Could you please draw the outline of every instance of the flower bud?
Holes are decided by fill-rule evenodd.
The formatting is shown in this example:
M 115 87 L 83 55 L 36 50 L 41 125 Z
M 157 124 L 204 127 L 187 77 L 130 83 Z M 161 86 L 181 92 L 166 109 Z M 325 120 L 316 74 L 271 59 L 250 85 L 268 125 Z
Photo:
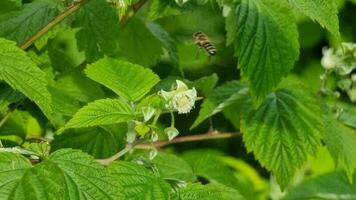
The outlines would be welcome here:
M 172 127 L 169 127 L 164 130 L 165 133 L 168 137 L 169 141 L 170 141 L 176 137 L 179 133 L 179 132 L 176 128 Z

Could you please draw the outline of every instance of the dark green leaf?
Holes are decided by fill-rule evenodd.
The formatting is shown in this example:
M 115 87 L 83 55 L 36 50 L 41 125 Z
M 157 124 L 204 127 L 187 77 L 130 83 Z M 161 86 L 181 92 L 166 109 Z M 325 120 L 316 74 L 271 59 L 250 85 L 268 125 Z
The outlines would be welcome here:
M 227 21 L 228 35 L 228 43 L 234 41 L 235 50 L 239 60 L 239 66 L 242 71 L 242 75 L 248 77 L 250 84 L 250 88 L 256 104 L 261 103 L 266 95 L 272 91 L 282 79 L 293 67 L 294 63 L 297 59 L 299 46 L 298 41 L 298 33 L 291 10 L 281 1 L 277 1 L 266 0 L 262 1 L 258 0 L 242 0 L 235 10 L 231 12 L 230 16 Z
M 121 50 L 121 55 L 128 59 L 130 61 L 141 65 L 147 67 L 151 66 L 157 63 L 163 52 L 162 45 L 161 41 L 156 38 L 147 27 L 142 20 L 136 18 L 132 18 L 125 27 L 120 33 L 120 44 L 123 48 Z
M 165 200 L 170 199 L 170 189 L 169 185 L 158 177 L 157 177 L 147 169 L 137 164 L 121 161 L 113 164 L 108 168 L 113 176 L 117 177 L 117 181 L 124 189 L 125 200 L 143 200 L 141 199 L 150 200 Z
M 233 81 L 225 84 L 215 89 L 214 90 L 204 101 L 198 117 L 195 121 L 191 127 L 192 128 L 196 127 L 198 125 L 205 120 L 211 116 L 220 112 L 226 109 L 233 104 L 240 102 L 241 103 L 247 95 L 248 93 L 248 89 L 245 84 L 243 84 L 237 81 Z
M 52 2 L 44 1 L 36 1 L 36 2 L 25 4 L 22 10 L 18 11 L 14 11 L 9 13 L 5 15 L 0 16 L 0 37 L 4 37 L 8 39 L 16 41 L 19 44 L 21 44 L 30 37 L 37 32 L 51 21 L 57 13 L 56 4 Z
M 118 50 L 119 46 L 118 40 L 119 30 L 119 21 L 117 15 L 112 7 L 104 0 L 95 0 L 89 2 L 81 9 L 76 17 L 75 26 L 81 27 L 80 31 L 76 33 L 76 36 L 79 50 L 84 51 L 88 62 L 92 62 L 100 58 L 104 55 L 113 55 Z
M 279 90 L 267 96 L 265 102 L 255 111 L 252 106 L 248 104 L 244 106 L 241 122 L 241 130 L 243 133 L 243 139 L 248 151 L 252 151 L 259 162 L 268 169 L 272 171 L 281 187 L 284 188 L 293 177 L 297 169 L 299 169 L 306 160 L 308 154 L 315 154 L 320 143 L 323 129 L 322 117 L 319 104 L 313 96 L 299 85 L 294 85 L 293 88 Z

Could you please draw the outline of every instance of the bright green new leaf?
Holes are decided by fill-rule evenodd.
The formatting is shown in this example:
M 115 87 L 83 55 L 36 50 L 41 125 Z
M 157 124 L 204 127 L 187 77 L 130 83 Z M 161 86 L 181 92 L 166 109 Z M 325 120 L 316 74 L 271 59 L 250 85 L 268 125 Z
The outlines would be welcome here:
M 112 164 L 109 168 L 109 170 L 113 176 L 117 178 L 116 182 L 124 189 L 125 200 L 165 200 L 170 199 L 170 191 L 171 189 L 169 185 L 161 179 L 153 174 L 149 170 L 142 166 L 137 164 L 128 162 L 121 161 Z
M 240 195 L 238 191 L 220 184 L 209 184 L 205 185 L 195 184 L 189 184 L 189 185 L 183 188 L 182 188 L 174 195 L 173 200 L 244 200 L 244 198 Z
M 161 56 L 163 52 L 162 46 L 162 42 L 158 39 L 156 37 L 147 27 L 141 19 L 135 17 L 130 20 L 122 31 L 120 31 L 119 39 L 121 48 L 120 54 L 131 62 L 139 64 L 143 66 L 147 66 L 148 67 L 153 65 L 157 63 Z
M 272 171 L 281 187 L 285 188 L 288 183 L 293 177 L 297 169 L 299 169 L 306 160 L 308 154 L 315 154 L 320 143 L 321 136 L 323 131 L 323 126 L 321 113 L 319 105 L 315 98 L 307 91 L 303 89 L 298 85 L 294 85 L 292 89 L 281 89 L 267 96 L 264 103 L 255 111 L 251 105 L 246 104 L 242 114 L 241 125 L 241 130 L 243 133 L 243 139 L 248 151 L 252 151 L 259 162 L 268 169 Z
M 79 110 L 73 117 L 61 130 L 62 131 L 69 128 L 76 128 L 94 126 L 101 125 L 114 124 L 128 121 L 134 119 L 135 114 L 131 107 L 121 99 L 102 99 L 90 103 Z
M 335 0 L 287 0 L 288 2 L 300 12 L 311 18 L 312 20 L 316 20 L 319 24 L 329 30 L 336 38 L 340 39 L 339 24 L 337 13 L 338 13 L 337 5 Z
M 233 41 L 239 61 L 239 66 L 242 72 L 242 75 L 248 77 L 250 84 L 250 88 L 253 95 L 255 104 L 259 104 L 263 101 L 264 97 L 274 89 L 281 80 L 293 67 L 294 63 L 297 59 L 299 53 L 298 34 L 296 25 L 290 9 L 282 3 L 269 0 L 242 0 L 235 10 L 231 11 L 227 21 L 228 39 L 229 44 Z
M 13 88 L 21 92 L 37 104 L 46 115 L 48 117 L 51 113 L 51 96 L 46 87 L 47 83 L 46 74 L 38 68 L 32 60 L 27 56 L 25 52 L 16 46 L 15 42 L 0 38 L 0 80 L 3 80 Z
M 52 143 L 51 141 L 51 149 L 54 151 L 63 148 L 68 148 L 79 149 L 91 155 L 96 158 L 106 158 L 113 155 L 119 151 L 119 150 L 124 148 L 127 129 L 127 123 L 120 123 L 122 124 L 109 125 L 96 127 L 76 129 L 71 129 L 59 135 L 55 135 Z
M 32 199 L 63 199 L 67 200 L 74 199 L 82 200 L 87 199 L 104 199 L 109 200 L 124 199 L 122 195 L 122 188 L 115 184 L 115 179 L 109 174 L 105 168 L 101 166 L 90 156 L 79 151 L 68 149 L 64 149 L 56 152 L 49 156 L 49 158 L 39 164 L 32 166 L 28 160 L 19 155 L 11 153 L 0 153 L 0 178 L 3 180 L 0 186 L 0 199 L 7 199 L 25 200 Z
M 343 173 L 337 172 L 334 172 L 322 175 L 309 179 L 298 186 L 290 190 L 290 191 L 282 200 L 301 200 L 318 199 L 329 200 L 342 199 L 349 200 L 356 199 L 356 177 L 354 177 L 354 184 L 350 184 L 347 180 Z
M 195 121 L 191 127 L 192 129 L 208 118 L 220 112 L 224 109 L 227 108 L 233 104 L 240 102 L 242 103 L 243 99 L 248 95 L 248 89 L 246 85 L 241 83 L 237 81 L 234 81 L 227 83 L 215 89 L 204 101 L 198 117 Z
M 143 67 L 126 61 L 106 57 L 88 66 L 85 71 L 88 76 L 92 79 L 104 85 L 112 90 L 120 96 L 132 101 L 136 101 L 140 99 L 150 91 L 152 87 L 156 85 L 159 81 L 159 77 L 150 70 Z
M 96 0 L 90 1 L 80 9 L 78 15 L 76 15 L 75 26 L 81 27 L 80 31 L 76 33 L 76 36 L 79 50 L 84 51 L 88 62 L 92 62 L 95 61 L 103 56 L 103 54 L 108 55 L 113 55 L 118 51 L 119 47 L 118 37 L 119 33 L 119 21 L 117 15 L 112 7 L 104 0 Z
M 36 1 L 36 2 L 25 4 L 22 10 L 10 12 L 4 15 L 0 16 L 0 37 L 4 37 L 8 39 L 16 41 L 19 44 L 21 44 L 38 31 L 50 22 L 58 12 L 56 8 L 56 4 L 52 2 L 46 1 Z
M 337 165 L 343 168 L 346 172 L 350 181 L 352 180 L 352 176 L 356 168 L 356 133 L 355 129 L 346 126 L 334 118 L 333 114 L 325 117 L 326 118 L 325 122 L 326 126 L 325 130 L 324 139 L 326 145 L 336 164 Z

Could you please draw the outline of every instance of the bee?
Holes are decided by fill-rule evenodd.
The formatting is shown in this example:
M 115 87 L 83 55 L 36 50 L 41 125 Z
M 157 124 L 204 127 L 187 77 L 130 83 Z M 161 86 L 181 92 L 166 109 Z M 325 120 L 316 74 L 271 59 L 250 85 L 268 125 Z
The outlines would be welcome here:
M 205 51 L 210 55 L 208 56 L 212 56 L 216 55 L 217 51 L 216 47 L 212 44 L 207 36 L 202 32 L 197 32 L 193 34 L 193 37 L 195 41 L 195 43 L 198 47 L 200 49 L 205 49 Z

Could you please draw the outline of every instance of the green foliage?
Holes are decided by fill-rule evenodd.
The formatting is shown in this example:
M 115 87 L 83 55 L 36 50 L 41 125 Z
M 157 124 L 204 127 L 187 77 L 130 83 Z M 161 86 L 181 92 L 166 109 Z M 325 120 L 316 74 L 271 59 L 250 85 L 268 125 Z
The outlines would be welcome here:
M 196 178 L 191 167 L 186 161 L 179 157 L 174 155 L 175 154 L 170 154 L 162 152 L 159 152 L 156 157 L 152 160 L 152 164 L 154 164 L 157 168 L 157 170 L 160 176 L 161 177 L 168 180 L 181 180 L 189 182 L 192 182 L 196 180 Z
M 213 200 L 217 199 L 222 200 L 243 200 L 244 198 L 235 190 L 231 188 L 218 184 L 212 184 L 204 185 L 196 184 L 192 184 L 190 185 L 189 185 L 185 188 L 179 190 L 173 198 L 175 200 Z
M 129 61 L 134 62 L 143 66 L 151 66 L 157 63 L 158 60 L 163 52 L 162 49 L 162 43 L 171 50 L 172 46 L 169 43 L 171 42 L 165 33 L 160 30 L 156 27 L 152 27 L 152 25 L 146 26 L 142 20 L 138 18 L 132 18 L 126 26 L 124 30 L 120 31 L 119 39 L 120 45 L 124 47 L 121 50 L 120 54 L 128 59 Z M 155 38 L 159 35 L 159 39 Z
M 87 127 L 92 126 L 112 124 L 123 122 L 130 120 L 135 118 L 135 114 L 131 107 L 127 103 L 120 99 L 102 99 L 90 103 L 79 110 L 73 117 L 65 126 L 63 129 L 74 128 Z
M 332 172 L 334 173 L 329 173 L 319 176 L 310 179 L 301 185 L 294 188 L 288 194 L 283 200 L 292 200 L 315 199 L 322 199 L 326 200 L 337 199 L 354 199 L 356 196 L 356 184 L 349 184 L 346 177 L 342 173 L 338 172 Z M 355 177 L 354 180 L 355 183 Z
M 294 63 L 298 57 L 298 47 L 299 49 L 297 28 L 290 10 L 281 2 L 272 1 L 242 0 L 240 4 L 234 9 L 230 13 L 232 19 L 227 20 L 227 30 L 229 33 L 227 41 L 233 41 L 239 61 L 239 65 L 244 76 L 248 77 L 250 82 L 250 88 L 254 98 L 258 104 L 262 102 L 264 98 L 281 80 L 293 67 Z M 233 25 L 228 23 L 234 23 Z
M 0 199 L 45 200 L 49 199 L 176 200 L 224 200 L 307 199 L 355 199 L 356 137 L 356 114 L 354 102 L 356 89 L 355 25 L 350 22 L 356 18 L 355 5 L 350 1 L 314 0 L 173 0 L 0 0 Z M 196 32 L 203 32 L 207 38 L 194 38 Z M 216 48 L 217 55 L 208 55 L 210 48 Z M 331 33 L 324 34 L 322 27 Z
M 79 50 L 84 51 L 88 62 L 92 62 L 103 56 L 103 54 L 108 55 L 112 55 L 116 53 L 119 47 L 119 44 L 117 36 L 119 33 L 119 29 L 118 18 L 117 18 L 113 8 L 112 8 L 103 0 L 97 0 L 89 2 L 79 11 L 75 21 L 75 26 L 82 28 L 76 34 L 77 41 Z
M 346 170 L 349 180 L 352 180 L 352 176 L 356 168 L 356 134 L 355 130 L 351 128 L 346 126 L 342 123 L 335 119 L 336 118 L 329 113 L 325 118 L 325 123 L 326 125 L 324 139 L 326 145 L 336 164 L 337 165 Z
M 210 182 L 223 184 L 229 187 L 234 188 L 238 187 L 238 182 L 231 170 L 220 160 L 219 156 L 221 156 L 218 152 L 212 151 L 208 151 L 198 150 L 196 151 L 191 151 L 183 154 L 183 158 L 191 165 L 196 176 L 203 177 L 210 181 Z
M 293 177 L 296 171 L 305 163 L 308 154 L 315 154 L 320 143 L 321 135 L 320 130 L 323 130 L 323 123 L 321 119 L 321 113 L 320 108 L 315 98 L 302 89 L 296 89 L 301 86 L 294 86 L 294 88 L 279 90 L 267 96 L 264 103 L 255 111 L 252 106 L 245 106 L 242 116 L 241 125 L 241 129 L 243 133 L 243 138 L 248 151 L 252 151 L 257 159 L 268 169 L 272 171 L 281 187 L 284 188 Z
M 13 88 L 21 92 L 35 102 L 48 117 L 52 113 L 51 104 L 51 96 L 46 87 L 48 85 L 45 73 L 39 69 L 33 61 L 28 57 L 24 51 L 17 47 L 14 42 L 4 39 L 0 38 L 0 79 L 3 80 Z
M 243 84 L 237 81 L 233 81 L 233 82 L 226 83 L 226 84 L 217 88 L 205 99 L 201 109 L 198 117 L 194 123 L 191 127 L 192 128 L 196 127 L 198 125 L 205 120 L 215 114 L 220 112 L 225 109 L 229 109 L 229 108 L 232 104 L 241 103 L 242 103 L 244 99 L 247 95 L 248 89 L 245 84 Z
M 312 19 L 312 20 L 316 20 L 319 24 L 329 30 L 335 37 L 339 39 L 340 38 L 339 27 L 339 21 L 337 15 L 337 6 L 334 0 L 316 0 L 312 1 L 304 0 L 288 0 L 288 2 L 300 12 L 306 15 Z
M 133 64 L 129 62 L 120 60 L 112 59 L 107 57 L 88 66 L 86 70 L 86 74 L 92 79 L 98 82 L 111 89 L 120 96 L 127 99 L 131 101 L 136 101 L 140 99 L 149 92 L 152 87 L 159 81 L 159 77 L 148 69 L 146 69 L 139 65 Z
M 118 125 L 102 126 L 92 128 L 72 129 L 65 132 L 59 135 L 55 135 L 54 140 L 51 144 L 52 150 L 57 150 L 63 148 L 68 148 L 79 149 L 91 155 L 96 158 L 105 158 L 111 156 L 124 147 L 124 143 L 127 129 L 126 124 L 116 124 Z
M 0 15 L 0 37 L 4 37 L 15 41 L 19 44 L 21 44 L 27 40 L 30 37 L 37 32 L 44 26 L 50 22 L 58 12 L 56 8 L 58 6 L 54 3 L 49 1 L 38 1 L 24 5 L 22 10 L 14 11 L 8 13 L 4 15 Z
M 54 153 L 42 163 L 31 167 L 30 163 L 26 158 L 12 153 L 0 153 L 1 179 L 7 181 L 2 184 L 6 187 L 1 187 L 0 192 L 1 199 L 86 199 L 90 198 L 101 199 L 123 199 L 118 191 L 121 187 L 115 184 L 115 182 L 107 171 L 86 154 L 76 151 L 67 149 L 63 149 Z
M 170 193 L 170 188 L 168 184 L 145 168 L 137 164 L 121 161 L 114 164 L 110 166 L 109 170 L 111 174 L 115 175 L 120 181 L 120 185 L 121 185 L 125 188 L 124 193 L 125 199 L 132 200 L 139 200 L 143 199 L 150 200 L 164 200 L 169 199 Z

